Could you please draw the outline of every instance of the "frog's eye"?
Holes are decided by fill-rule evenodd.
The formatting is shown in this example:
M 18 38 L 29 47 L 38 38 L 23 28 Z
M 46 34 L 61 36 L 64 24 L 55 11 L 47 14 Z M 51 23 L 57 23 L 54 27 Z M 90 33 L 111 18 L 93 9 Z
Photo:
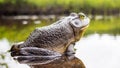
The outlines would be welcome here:
M 85 18 L 85 14 L 84 13 L 80 13 L 78 14 L 80 19 L 83 20 Z
M 85 16 L 84 15 L 80 15 L 80 19 L 83 20 Z
M 70 16 L 77 16 L 77 13 L 71 13 Z
M 71 21 L 70 24 L 75 27 L 80 27 L 81 25 L 80 21 L 81 23 L 81 21 L 77 19 L 78 20 Z

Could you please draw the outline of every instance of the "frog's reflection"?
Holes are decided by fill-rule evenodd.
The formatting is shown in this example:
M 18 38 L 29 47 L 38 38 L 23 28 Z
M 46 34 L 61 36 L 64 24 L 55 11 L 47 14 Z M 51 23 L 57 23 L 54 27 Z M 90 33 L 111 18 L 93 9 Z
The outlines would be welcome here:
M 63 55 L 65 56 L 63 56 L 59 59 L 55 61 L 48 64 L 40 65 L 30 65 L 31 68 L 85 68 L 85 66 L 81 60 L 76 57 L 75 58 L 73 54 L 73 56 L 68 56 L 70 57 Z

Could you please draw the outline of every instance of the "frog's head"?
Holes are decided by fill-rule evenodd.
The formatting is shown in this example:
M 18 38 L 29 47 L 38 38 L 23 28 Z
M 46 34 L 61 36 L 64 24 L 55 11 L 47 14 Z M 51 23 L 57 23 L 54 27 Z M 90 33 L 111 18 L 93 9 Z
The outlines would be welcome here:
M 72 17 L 70 21 L 70 25 L 71 24 L 73 28 L 76 28 L 80 30 L 83 30 L 88 27 L 90 20 L 84 13 L 80 13 L 76 14 L 77 13 L 72 13 L 71 12 L 70 17 Z
M 89 25 L 90 20 L 84 13 L 80 13 L 76 14 L 77 13 L 71 13 L 69 17 L 71 17 L 70 21 L 69 22 L 72 28 L 73 28 L 74 34 L 77 40 L 79 40 L 81 37 L 84 31 Z

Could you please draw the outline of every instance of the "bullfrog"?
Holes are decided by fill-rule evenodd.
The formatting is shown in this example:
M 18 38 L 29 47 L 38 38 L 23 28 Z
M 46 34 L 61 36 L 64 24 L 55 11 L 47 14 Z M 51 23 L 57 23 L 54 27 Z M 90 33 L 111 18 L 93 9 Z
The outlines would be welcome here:
M 46 64 L 52 62 L 61 58 L 61 56 L 65 55 L 68 56 L 73 56 L 75 54 L 74 47 L 75 43 L 80 40 L 80 39 L 84 33 L 85 29 L 89 26 L 90 19 L 83 13 L 71 13 L 70 15 L 63 18 L 50 25 L 42 27 L 38 27 L 32 32 L 31 32 L 29 36 L 24 42 L 18 43 L 13 44 L 13 45 L 10 51 L 11 51 L 11 56 L 20 63 L 22 63 L 30 65 L 39 65 Z

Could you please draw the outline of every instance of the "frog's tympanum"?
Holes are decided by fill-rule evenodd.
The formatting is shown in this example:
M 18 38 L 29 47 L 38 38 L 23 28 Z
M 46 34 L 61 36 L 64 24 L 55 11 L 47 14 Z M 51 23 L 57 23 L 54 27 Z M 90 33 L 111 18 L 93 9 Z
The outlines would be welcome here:
M 11 56 L 20 63 L 22 63 L 30 65 L 42 65 L 54 62 L 55 61 L 60 59 L 63 55 L 65 56 L 69 56 L 69 57 L 74 55 L 75 54 L 74 49 L 75 48 L 73 48 L 76 42 L 80 40 L 81 36 L 82 36 L 84 31 L 88 26 L 90 21 L 88 17 L 83 13 L 72 13 L 68 16 L 63 18 L 52 24 L 48 26 L 37 28 L 36 28 L 24 42 L 14 44 L 11 49 Z

